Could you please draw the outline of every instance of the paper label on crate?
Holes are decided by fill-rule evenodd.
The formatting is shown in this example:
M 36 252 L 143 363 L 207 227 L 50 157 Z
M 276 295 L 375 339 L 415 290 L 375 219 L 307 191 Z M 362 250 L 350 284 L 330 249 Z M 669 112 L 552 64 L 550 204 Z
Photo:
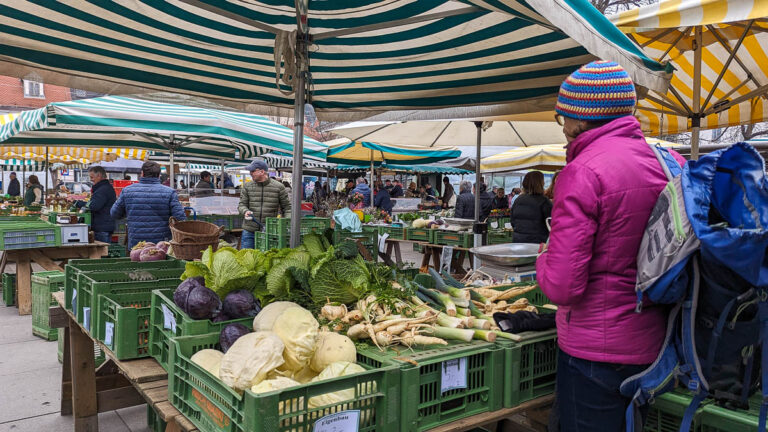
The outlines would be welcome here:
M 430 215 L 428 220 L 433 221 L 435 220 L 435 216 L 434 215 Z
M 163 315 L 164 329 L 171 329 L 175 334 L 176 330 L 176 322 L 175 317 L 173 313 L 164 303 L 161 307 Z
M 506 222 L 504 228 L 507 229 L 511 229 L 513 228 L 511 223 L 510 222 Z
M 86 331 L 90 331 L 90 307 L 84 307 L 83 310 L 83 327 L 84 327 Z
M 313 432 L 355 432 L 359 430 L 359 424 L 360 410 L 349 410 L 328 415 L 316 421 L 313 428 Z
M 114 329 L 114 323 L 110 322 L 105 322 L 105 332 L 104 341 L 105 345 L 112 347 L 113 343 Z
M 386 234 L 380 235 L 378 237 L 378 249 L 380 253 L 385 253 L 386 247 L 386 241 L 389 236 L 389 233 L 384 233 Z
M 467 388 L 467 378 L 466 357 L 463 358 L 445 361 L 441 365 L 441 393 L 444 393 L 450 390 L 457 389 Z
M 73 289 L 71 305 L 72 309 L 74 315 L 77 316 L 77 290 L 75 289 Z
M 496 221 L 492 221 L 490 224 L 491 228 L 493 229 L 497 229 L 498 227 L 498 222 Z

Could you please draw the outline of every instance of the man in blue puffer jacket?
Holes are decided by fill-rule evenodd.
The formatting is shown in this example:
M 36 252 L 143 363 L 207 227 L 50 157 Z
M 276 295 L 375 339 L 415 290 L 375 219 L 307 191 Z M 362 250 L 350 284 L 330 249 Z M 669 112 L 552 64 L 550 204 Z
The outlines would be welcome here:
M 176 191 L 160 183 L 160 166 L 155 162 L 149 162 L 143 163 L 140 183 L 125 187 L 110 211 L 112 219 L 120 219 L 127 216 L 128 234 L 128 247 L 131 248 L 141 241 L 157 242 L 171 239 L 171 233 L 168 220 L 172 216 L 179 220 L 186 220 L 185 213 L 179 201 Z

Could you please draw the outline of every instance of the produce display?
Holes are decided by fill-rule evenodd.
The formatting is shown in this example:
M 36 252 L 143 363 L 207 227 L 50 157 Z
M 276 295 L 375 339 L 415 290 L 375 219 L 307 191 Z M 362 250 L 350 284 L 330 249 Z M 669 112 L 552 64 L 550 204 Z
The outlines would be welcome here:
M 151 242 L 143 242 L 143 241 L 136 244 L 131 250 L 129 254 L 131 261 L 136 262 L 160 261 L 166 259 L 170 243 L 163 241 L 156 244 Z

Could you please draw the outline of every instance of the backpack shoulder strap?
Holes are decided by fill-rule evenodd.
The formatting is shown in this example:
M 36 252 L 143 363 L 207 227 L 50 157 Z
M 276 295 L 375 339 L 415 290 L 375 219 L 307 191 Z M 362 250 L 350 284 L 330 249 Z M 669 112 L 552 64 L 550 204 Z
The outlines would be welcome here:
M 673 178 L 682 173 L 682 169 L 677 161 L 667 149 L 658 144 L 652 144 L 648 143 L 662 168 L 668 180 L 671 181 Z

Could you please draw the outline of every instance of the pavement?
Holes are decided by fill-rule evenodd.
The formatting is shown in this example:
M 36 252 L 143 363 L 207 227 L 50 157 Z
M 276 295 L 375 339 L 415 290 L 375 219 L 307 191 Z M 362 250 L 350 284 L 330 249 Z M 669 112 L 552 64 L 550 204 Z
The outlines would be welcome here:
M 57 358 L 57 341 L 49 342 L 33 335 L 31 315 L 19 316 L 17 307 L 7 307 L 0 302 L 0 375 L 0 432 L 53 432 L 73 430 L 73 416 L 60 416 L 60 391 L 62 367 Z M 151 432 L 147 425 L 146 405 L 138 406 L 99 414 L 99 427 L 101 432 Z M 9 265 L 6 271 L 15 272 L 13 266 Z M 43 271 L 39 267 L 32 271 Z

